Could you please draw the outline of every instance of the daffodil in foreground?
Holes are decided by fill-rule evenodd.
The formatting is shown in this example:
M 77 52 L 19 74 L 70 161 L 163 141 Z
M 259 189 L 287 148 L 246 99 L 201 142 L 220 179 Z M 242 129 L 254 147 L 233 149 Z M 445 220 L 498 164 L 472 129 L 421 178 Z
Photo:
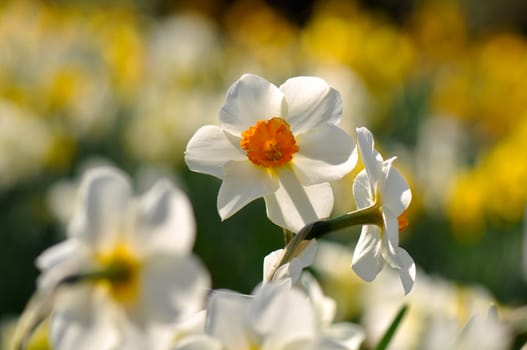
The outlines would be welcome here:
M 57 289 L 51 321 L 51 336 L 54 349 L 155 349 L 158 344 L 149 342 L 146 336 L 156 326 L 187 318 L 201 308 L 210 284 L 208 274 L 200 262 L 191 253 L 195 235 L 195 225 L 191 206 L 185 195 L 165 180 L 158 181 L 145 195 L 134 199 L 127 176 L 112 167 L 100 167 L 88 171 L 83 178 L 80 187 L 80 199 L 70 226 L 67 240 L 47 250 L 38 258 L 37 263 L 42 272 L 39 282 L 39 290 L 43 293 L 52 289 Z
M 220 341 L 222 345 L 221 349 L 238 350 L 356 350 L 362 339 L 357 342 L 342 341 L 341 336 L 347 332 L 334 331 L 331 335 L 323 333 L 320 327 L 316 312 L 308 297 L 298 289 L 272 282 L 258 287 L 253 296 L 248 296 L 228 291 L 214 291 L 209 300 L 206 331 L 208 335 Z M 204 347 L 199 349 L 218 349 L 215 347 Z
M 260 197 L 264 198 L 269 219 L 277 225 L 296 232 L 309 223 L 329 216 L 333 206 L 333 194 L 329 182 L 341 178 L 355 166 L 357 158 L 352 138 L 338 126 L 342 110 L 342 103 L 339 93 L 320 78 L 310 77 L 293 77 L 278 87 L 258 76 L 246 74 L 231 86 L 226 95 L 225 104 L 220 111 L 220 126 L 207 125 L 199 129 L 189 141 L 185 154 L 185 160 L 191 170 L 212 175 L 223 180 L 218 196 L 217 204 L 220 217 L 225 220 L 250 202 Z
M 363 226 L 360 237 L 354 252 L 352 266 L 353 270 L 363 279 L 367 281 L 372 281 L 382 269 L 385 263 L 398 270 L 406 294 L 412 289 L 416 272 L 415 265 L 411 257 L 403 248 L 399 247 L 399 232 L 407 226 L 406 212 L 411 200 L 411 192 L 405 179 L 392 164 L 395 158 L 384 160 L 380 154 L 374 148 L 374 142 L 372 134 L 367 128 L 357 128 L 357 143 L 365 168 L 357 176 L 354 182 L 353 189 L 354 196 L 358 209 L 370 208 L 371 211 L 377 213 L 377 222 L 372 222 Z

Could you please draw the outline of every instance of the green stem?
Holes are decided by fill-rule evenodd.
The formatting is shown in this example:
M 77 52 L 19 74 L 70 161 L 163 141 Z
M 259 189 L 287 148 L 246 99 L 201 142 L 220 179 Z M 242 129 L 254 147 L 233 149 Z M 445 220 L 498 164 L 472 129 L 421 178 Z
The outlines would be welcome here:
M 372 224 L 382 226 L 383 223 L 381 207 L 376 203 L 369 207 L 360 209 L 332 219 L 318 221 L 307 225 L 300 230 L 289 242 L 284 249 L 284 253 L 281 260 L 279 262 L 275 267 L 270 275 L 271 281 L 278 268 L 291 260 L 294 256 L 298 255 L 303 247 L 301 243 L 305 240 L 309 240 L 320 237 L 333 231 L 352 226 L 359 225 Z

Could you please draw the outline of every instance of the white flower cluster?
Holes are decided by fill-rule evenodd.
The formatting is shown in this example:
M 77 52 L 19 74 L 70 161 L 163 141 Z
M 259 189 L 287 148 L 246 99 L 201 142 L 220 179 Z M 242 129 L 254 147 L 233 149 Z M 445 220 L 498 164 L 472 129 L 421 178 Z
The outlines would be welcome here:
M 50 317 L 51 340 L 54 350 L 77 349 L 223 349 L 227 350 L 358 349 L 364 338 L 364 332 L 352 323 L 334 323 L 336 303 L 324 295 L 315 278 L 304 271 L 315 259 L 318 238 L 334 229 L 356 225 L 364 226 L 351 263 L 354 271 L 364 280 L 372 281 L 386 264 L 398 270 L 406 294 L 410 291 L 415 279 L 415 266 L 409 254 L 399 246 L 398 233 L 407 225 L 406 212 L 412 198 L 407 182 L 393 166 L 394 158 L 385 161 L 375 149 L 372 134 L 365 128 L 356 129 L 358 148 L 353 138 L 338 126 L 342 110 L 341 95 L 321 79 L 313 77 L 294 77 L 278 87 L 258 76 L 245 74 L 229 89 L 221 112 L 219 126 L 207 125 L 198 130 L 186 146 L 185 159 L 190 169 L 215 176 L 223 180 L 218 197 L 218 213 L 224 220 L 258 197 L 264 197 L 269 219 L 284 229 L 290 239 L 284 248 L 271 253 L 265 258 L 263 279 L 251 295 L 243 295 L 233 291 L 211 290 L 209 274 L 199 259 L 192 254 L 195 226 L 191 204 L 185 195 L 167 180 L 161 180 L 142 196 L 134 198 L 128 177 L 114 167 L 104 166 L 89 170 L 83 177 L 67 240 L 45 251 L 36 261 L 41 273 L 35 296 L 22 317 L 15 341 L 23 347 L 27 337 L 42 318 Z M 338 218 L 329 218 L 333 208 L 333 193 L 330 183 L 348 174 L 356 165 L 359 153 L 364 165 L 352 188 L 358 209 Z

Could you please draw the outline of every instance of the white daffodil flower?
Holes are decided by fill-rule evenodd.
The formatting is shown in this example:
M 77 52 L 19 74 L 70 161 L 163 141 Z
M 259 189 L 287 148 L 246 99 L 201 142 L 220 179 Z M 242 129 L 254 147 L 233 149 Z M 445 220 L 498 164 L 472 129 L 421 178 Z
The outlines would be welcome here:
M 225 103 L 220 113 L 220 126 L 207 125 L 199 129 L 189 141 L 185 154 L 185 160 L 191 170 L 212 175 L 223 180 L 218 196 L 217 204 L 220 217 L 226 219 L 256 198 L 263 197 L 266 203 L 267 215 L 272 222 L 295 233 L 307 224 L 329 216 L 333 206 L 333 194 L 329 182 L 341 178 L 355 166 L 357 158 L 353 140 L 347 133 L 337 126 L 342 112 L 342 103 L 339 93 L 320 78 L 310 77 L 293 77 L 278 87 L 258 76 L 245 74 L 228 89 Z
M 367 128 L 357 128 L 357 143 L 365 168 L 357 176 L 354 182 L 353 191 L 356 203 L 359 209 L 371 207 L 379 211 L 379 222 L 363 226 L 360 237 L 353 255 L 352 268 L 361 278 L 367 281 L 372 281 L 382 269 L 385 263 L 398 270 L 406 294 L 410 291 L 415 280 L 416 271 L 414 262 L 410 256 L 403 248 L 399 247 L 399 231 L 407 226 L 406 212 L 411 200 L 411 192 L 405 179 L 392 165 L 394 158 L 384 161 L 382 157 L 374 148 L 374 142 L 372 134 Z
M 206 333 L 218 339 L 223 344 L 223 349 L 236 350 L 343 350 L 349 349 L 336 341 L 322 335 L 317 328 L 317 322 L 315 312 L 308 298 L 297 289 L 274 283 L 268 283 L 259 287 L 253 296 L 248 296 L 228 291 L 214 291 L 209 301 Z
M 191 254 L 195 233 L 195 225 L 191 206 L 186 196 L 165 180 L 159 181 L 141 198 L 133 198 L 129 181 L 125 175 L 112 167 L 100 167 L 88 171 L 83 178 L 80 187 L 80 199 L 70 226 L 67 240 L 47 250 L 38 258 L 37 265 L 42 271 L 38 287 L 44 294 L 47 290 L 58 288 L 51 321 L 51 336 L 54 349 L 156 349 L 157 344 L 150 343 L 145 335 L 158 325 L 163 325 L 187 318 L 202 308 L 210 283 L 208 274 L 198 259 Z M 79 278 L 75 283 L 59 284 L 73 275 Z

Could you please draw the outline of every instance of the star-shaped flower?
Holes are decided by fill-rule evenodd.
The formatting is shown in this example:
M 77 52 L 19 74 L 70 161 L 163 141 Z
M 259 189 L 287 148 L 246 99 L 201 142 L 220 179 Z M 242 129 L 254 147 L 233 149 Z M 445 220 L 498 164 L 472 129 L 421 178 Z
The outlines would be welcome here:
M 220 113 L 220 126 L 207 125 L 199 129 L 188 143 L 185 155 L 186 162 L 191 170 L 212 175 L 223 180 L 218 196 L 217 204 L 220 217 L 225 220 L 250 202 L 260 197 L 264 198 L 269 219 L 280 226 L 296 232 L 309 223 L 329 216 L 333 206 L 333 194 L 329 182 L 341 178 L 353 168 L 357 159 L 353 139 L 338 126 L 342 110 L 340 94 L 320 78 L 310 77 L 294 77 L 277 87 L 259 76 L 245 74 L 228 89 L 225 103 Z
M 352 268 L 362 278 L 367 281 L 373 281 L 386 262 L 392 267 L 398 269 L 405 292 L 408 293 L 411 289 L 415 280 L 415 265 L 411 257 L 403 248 L 399 247 L 399 232 L 408 225 L 406 212 L 411 200 L 411 192 L 405 179 L 392 164 L 395 157 L 384 161 L 380 153 L 375 150 L 373 136 L 367 128 L 357 128 L 357 143 L 365 168 L 356 177 L 353 187 L 353 192 L 358 209 L 369 208 L 379 211 L 378 222 L 373 224 L 364 225 L 353 256 Z

